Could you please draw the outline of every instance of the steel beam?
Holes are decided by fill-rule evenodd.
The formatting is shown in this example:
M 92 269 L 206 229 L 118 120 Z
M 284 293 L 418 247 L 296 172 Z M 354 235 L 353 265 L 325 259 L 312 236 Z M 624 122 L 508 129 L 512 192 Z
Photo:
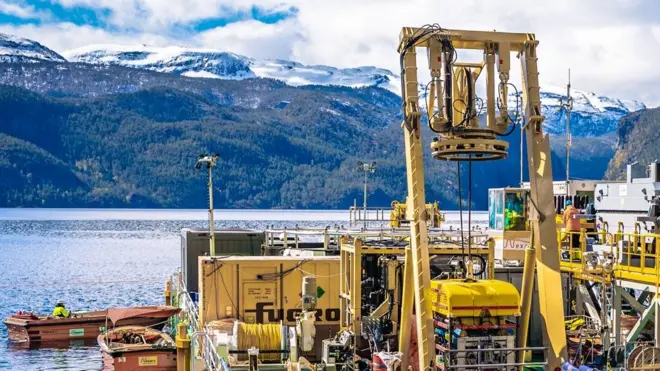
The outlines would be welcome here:
M 450 29 L 445 29 L 442 31 L 430 34 L 418 40 L 414 45 L 417 47 L 427 47 L 431 36 L 436 35 L 451 39 L 453 46 L 458 49 L 473 49 L 484 50 L 488 44 L 510 43 L 510 49 L 521 49 L 528 39 L 534 39 L 534 35 L 525 33 L 513 33 L 489 31 L 474 31 Z M 400 33 L 400 40 L 399 51 L 400 53 L 405 42 L 415 35 L 421 34 L 424 30 L 420 28 L 410 27 L 404 27 Z
M 611 331 L 615 339 L 614 344 L 616 346 L 620 346 L 622 341 L 621 336 L 621 319 L 622 309 L 621 311 L 622 303 L 622 294 L 625 290 L 621 287 L 613 283 L 612 288 L 612 302 L 611 313 L 610 317 L 612 322 Z
M 600 315 L 592 299 L 591 295 L 589 295 L 588 289 L 584 283 L 578 286 L 579 290 L 575 294 L 581 296 L 582 301 L 583 301 L 589 315 L 592 319 L 594 323 L 600 326 L 602 324 L 601 322 Z
M 560 264 L 556 229 L 550 144 L 548 135 L 543 133 L 543 125 L 544 117 L 542 116 L 538 77 L 536 47 L 536 41 L 532 38 L 525 42 L 521 55 L 522 64 L 523 100 L 525 108 L 527 147 L 529 156 L 530 192 L 533 209 L 531 224 L 536 255 L 540 313 L 543 319 L 542 325 L 544 344 L 548 346 L 548 369 L 560 368 L 567 359 L 567 343 L 564 325 Z M 534 269 L 525 265 L 525 269 Z
M 646 307 L 636 299 L 629 293 L 624 289 L 622 287 L 621 291 L 621 295 L 624 300 L 630 304 L 634 311 L 635 310 L 639 314 L 643 313 L 646 309 Z
M 651 303 L 651 304 L 642 314 L 640 318 L 635 325 L 626 338 L 626 343 L 632 343 L 636 341 L 639 335 L 645 327 L 649 320 L 653 318 L 656 312 L 657 302 L 655 298 Z M 656 324 L 656 331 L 658 326 Z

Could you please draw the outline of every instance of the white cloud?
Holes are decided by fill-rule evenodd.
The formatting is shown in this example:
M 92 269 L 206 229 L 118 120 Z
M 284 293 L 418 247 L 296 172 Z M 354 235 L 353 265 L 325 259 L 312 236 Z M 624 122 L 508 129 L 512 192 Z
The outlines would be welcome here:
M 373 65 L 398 70 L 396 47 L 401 26 L 417 26 L 436 22 L 447 28 L 508 31 L 513 32 L 533 32 L 540 42 L 538 49 L 540 78 L 542 84 L 561 85 L 566 83 L 567 68 L 572 68 L 573 85 L 577 88 L 627 99 L 646 99 L 649 104 L 656 105 L 660 103 L 660 92 L 634 92 L 637 85 L 650 80 L 660 83 L 660 69 L 653 66 L 660 57 L 660 44 L 657 31 L 660 24 L 660 3 L 648 1 L 629 2 L 573 1 L 568 0 L 536 1 L 532 7 L 527 0 L 487 1 L 465 0 L 459 2 L 420 0 L 357 1 L 334 0 L 305 7 L 301 2 L 299 16 L 300 27 L 307 32 L 305 43 L 296 48 L 296 57 L 305 63 L 323 63 L 346 67 L 358 65 Z M 519 80 L 519 68 L 512 72 L 513 80 Z
M 159 35 L 142 33 L 136 34 L 115 33 L 88 26 L 79 26 L 69 23 L 59 23 L 49 25 L 37 26 L 29 24 L 17 26 L 4 24 L 0 24 L 0 32 L 16 35 L 37 41 L 54 51 L 59 52 L 92 44 L 108 43 L 125 44 L 144 44 L 164 46 L 169 45 L 175 41 Z
M 221 17 L 227 17 L 233 15 L 238 11 L 249 11 L 254 4 L 266 10 L 284 10 L 287 6 L 282 1 L 270 0 L 263 0 L 256 4 L 252 1 L 244 0 L 54 0 L 66 7 L 79 6 L 108 9 L 112 11 L 109 21 L 112 25 L 150 31 L 157 31 L 173 25 L 185 24 L 206 19 Z
M 420 26 L 427 23 L 437 23 L 447 28 L 508 31 L 535 33 L 540 43 L 538 49 L 541 84 L 565 85 L 568 67 L 572 70 L 573 84 L 575 88 L 626 99 L 640 99 L 651 105 L 660 105 L 660 90 L 653 88 L 660 83 L 660 69 L 653 64 L 660 59 L 660 2 L 651 0 L 538 0 L 531 5 L 527 0 L 262 0 L 257 4 L 248 0 L 54 0 L 66 6 L 87 6 L 112 10 L 110 22 L 115 28 L 132 30 L 110 32 L 87 27 L 48 25 L 39 28 L 13 27 L 20 36 L 34 38 L 60 51 L 90 43 L 108 42 L 133 44 L 137 42 L 161 45 L 169 43 L 187 46 L 215 48 L 256 57 L 287 58 L 309 64 L 322 64 L 344 67 L 372 65 L 397 71 L 398 66 L 397 44 L 401 26 Z M 243 21 L 197 34 L 172 34 L 170 27 L 227 15 L 238 10 L 248 11 L 254 4 L 265 9 L 282 10 L 294 5 L 299 11 L 296 16 L 272 25 L 251 21 Z M 519 80 L 517 69 L 511 72 L 514 81 Z
M 20 18 L 24 19 L 33 18 L 40 18 L 44 15 L 36 11 L 34 7 L 27 5 L 13 2 L 9 2 L 4 0 L 0 0 L 0 13 L 11 15 Z
M 202 47 L 223 50 L 258 58 L 277 58 L 284 59 L 291 58 L 295 53 L 295 48 L 302 43 L 305 43 L 305 37 L 298 29 L 298 23 L 294 18 L 273 24 L 266 24 L 253 20 L 235 23 L 222 27 L 203 32 L 198 37 Z

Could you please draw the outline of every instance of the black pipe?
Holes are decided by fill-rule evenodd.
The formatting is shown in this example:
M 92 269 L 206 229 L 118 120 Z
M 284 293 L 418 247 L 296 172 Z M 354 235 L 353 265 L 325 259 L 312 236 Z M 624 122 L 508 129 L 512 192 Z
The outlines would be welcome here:
M 453 55 L 451 49 L 444 45 L 443 48 L 443 59 L 445 79 L 444 83 L 445 101 L 445 116 L 448 121 L 446 125 L 447 127 L 451 127 L 453 123 L 453 101 L 452 82 L 453 78 L 452 63 Z
M 469 68 L 465 67 L 464 66 L 464 70 L 466 74 L 466 78 L 468 95 L 467 99 L 465 112 L 465 116 L 463 121 L 469 126 L 473 108 L 474 98 L 474 93 L 472 87 L 472 76 Z

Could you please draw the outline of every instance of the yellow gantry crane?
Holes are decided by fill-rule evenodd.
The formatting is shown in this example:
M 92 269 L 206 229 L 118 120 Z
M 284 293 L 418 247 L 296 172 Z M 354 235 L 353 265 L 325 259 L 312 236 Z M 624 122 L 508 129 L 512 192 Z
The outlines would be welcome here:
M 419 105 L 419 83 L 417 73 L 417 48 L 426 48 L 431 79 L 427 86 L 427 124 L 436 135 L 431 145 L 434 158 L 447 161 L 484 161 L 501 159 L 507 157 L 508 143 L 498 137 L 510 134 L 516 122 L 509 117 L 508 92 L 511 54 L 516 52 L 522 66 L 522 90 L 525 121 L 522 128 L 526 134 L 529 158 L 532 243 L 527 251 L 523 285 L 521 295 L 521 315 L 522 329 L 519 334 L 517 347 L 526 346 L 535 265 L 538 281 L 540 310 L 544 329 L 544 345 L 548 347 L 548 370 L 559 369 L 567 357 L 558 248 L 556 237 L 549 139 L 543 132 L 536 49 L 538 42 L 533 34 L 456 30 L 444 29 L 437 25 L 428 25 L 420 28 L 403 27 L 398 48 L 400 55 L 404 119 L 402 124 L 405 140 L 408 194 L 406 207 L 411 233 L 410 244 L 406 251 L 399 348 L 403 354 L 402 369 L 407 370 L 411 344 L 412 320 L 416 321 L 419 370 L 433 370 L 435 351 L 433 322 L 428 291 L 430 287 L 430 272 L 427 227 L 430 220 L 425 203 L 423 153 L 421 136 L 422 112 Z M 484 70 L 486 75 L 486 101 L 480 105 L 485 107 L 486 125 L 480 127 L 476 80 Z M 479 63 L 459 63 L 457 51 L 462 49 L 483 51 L 483 61 Z

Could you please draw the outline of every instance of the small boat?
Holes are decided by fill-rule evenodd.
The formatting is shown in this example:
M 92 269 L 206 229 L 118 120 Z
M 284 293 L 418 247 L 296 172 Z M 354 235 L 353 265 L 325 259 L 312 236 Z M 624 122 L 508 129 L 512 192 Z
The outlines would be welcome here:
M 176 354 L 176 344 L 170 336 L 158 330 L 142 326 L 124 326 L 111 329 L 99 335 L 97 341 L 101 349 L 104 366 L 103 370 L 123 371 L 129 370 L 172 371 L 176 371 L 177 367 Z
M 19 312 L 6 318 L 4 322 L 8 329 L 8 337 L 10 341 L 30 343 L 31 344 L 57 342 L 84 339 L 96 339 L 109 325 L 120 326 L 134 325 L 141 326 L 149 326 L 157 328 L 162 328 L 169 317 L 179 312 L 180 308 L 169 306 L 146 306 L 140 307 L 115 308 L 102 311 L 72 312 L 70 317 L 66 318 L 57 317 L 50 315 L 38 315 L 28 312 Z

